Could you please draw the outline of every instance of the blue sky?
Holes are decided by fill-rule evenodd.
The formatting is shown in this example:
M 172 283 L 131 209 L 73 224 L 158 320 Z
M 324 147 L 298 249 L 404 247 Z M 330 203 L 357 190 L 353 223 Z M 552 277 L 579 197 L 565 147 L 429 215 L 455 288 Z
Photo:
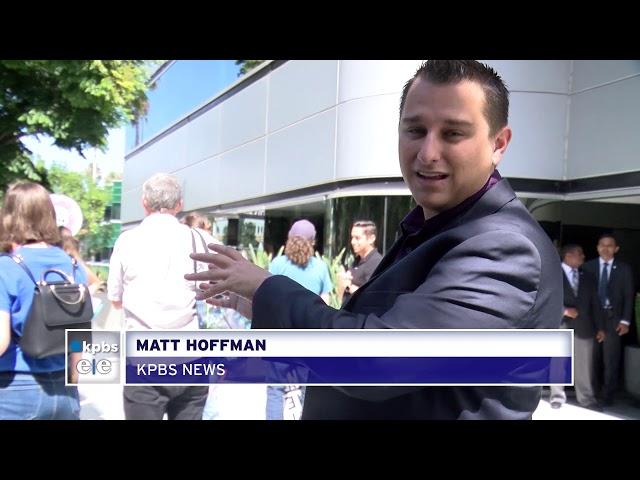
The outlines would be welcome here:
M 156 84 L 156 88 L 147 93 L 150 107 L 147 117 L 143 124 L 143 141 L 152 137 L 172 124 L 183 116 L 212 98 L 222 91 L 238 79 L 239 66 L 235 64 L 235 60 L 177 60 L 161 75 Z M 126 151 L 132 150 L 134 144 L 134 136 L 132 128 L 127 128 Z
M 95 160 L 104 175 L 112 171 L 117 172 L 122 172 L 124 164 L 125 146 L 125 135 L 124 128 L 110 130 L 108 140 L 108 150 L 104 153 L 97 149 L 88 149 L 84 151 L 85 159 L 74 151 L 70 151 L 59 148 L 53 145 L 53 140 L 49 137 L 41 136 L 39 139 L 34 136 L 23 137 L 22 140 L 26 147 L 43 160 L 46 167 L 50 167 L 54 163 L 65 165 L 69 170 L 78 171 L 83 171 Z

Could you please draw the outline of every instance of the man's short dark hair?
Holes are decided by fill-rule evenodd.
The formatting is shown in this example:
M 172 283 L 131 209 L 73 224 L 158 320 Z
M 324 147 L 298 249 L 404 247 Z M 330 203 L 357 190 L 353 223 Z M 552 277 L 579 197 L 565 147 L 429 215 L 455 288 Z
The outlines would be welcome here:
M 610 233 L 602 233 L 598 238 L 598 239 L 597 243 L 601 242 L 599 241 L 605 238 L 612 238 L 616 246 L 619 246 L 619 241 L 618 243 L 617 239 L 614 234 Z
M 484 114 L 490 128 L 490 135 L 494 135 L 508 123 L 509 99 L 509 92 L 503 80 L 494 69 L 485 64 L 472 60 L 428 60 L 422 64 L 415 74 L 404 86 L 400 104 L 400 115 L 401 117 L 408 92 L 415 79 L 419 77 L 426 81 L 436 84 L 455 84 L 465 79 L 480 84 L 485 94 L 485 103 Z
M 364 229 L 364 232 L 366 236 L 376 235 L 377 237 L 377 230 L 376 225 L 373 221 L 369 220 L 357 220 L 357 221 L 353 223 L 352 228 L 355 227 L 359 227 Z
M 583 250 L 581 246 L 577 244 L 565 244 L 561 249 L 560 255 L 563 262 L 567 254 L 573 253 L 579 250 Z

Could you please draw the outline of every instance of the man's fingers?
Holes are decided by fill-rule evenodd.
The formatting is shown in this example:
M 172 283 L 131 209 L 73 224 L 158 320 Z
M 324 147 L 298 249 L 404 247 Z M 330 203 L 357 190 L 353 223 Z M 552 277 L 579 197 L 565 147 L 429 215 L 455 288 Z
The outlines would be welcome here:
M 213 251 L 224 256 L 226 256 L 234 260 L 240 260 L 244 258 L 240 252 L 233 248 L 222 245 L 216 244 L 207 244 L 208 248 Z
M 208 253 L 199 253 L 193 252 L 195 253 L 190 253 L 189 255 L 193 260 L 197 255 L 197 260 L 209 263 L 212 262 L 217 255 L 216 254 Z
M 231 299 L 228 297 L 221 297 L 217 298 L 215 297 L 211 297 L 206 300 L 206 304 L 207 303 L 214 306 L 224 308 L 233 308 L 231 303 Z
M 184 277 L 186 280 L 193 281 L 218 281 L 223 279 L 228 275 L 221 270 L 217 269 L 212 270 L 206 270 L 201 272 L 185 274 Z
M 191 259 L 202 262 L 216 265 L 217 267 L 224 268 L 230 265 L 234 261 L 229 258 L 223 255 L 214 254 L 208 253 L 192 253 L 189 255 Z
M 616 332 L 617 332 L 619 336 L 625 335 L 628 331 L 628 327 L 625 325 L 618 325 L 617 329 L 616 327 Z
M 206 290 L 202 290 L 196 294 L 196 300 L 203 300 L 219 295 L 228 290 L 224 282 L 220 282 L 209 286 Z

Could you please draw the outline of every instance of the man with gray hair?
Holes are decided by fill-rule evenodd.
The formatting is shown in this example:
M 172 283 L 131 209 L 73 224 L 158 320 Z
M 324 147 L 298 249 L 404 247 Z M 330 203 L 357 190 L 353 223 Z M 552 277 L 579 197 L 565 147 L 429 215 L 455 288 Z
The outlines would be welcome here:
M 181 187 L 177 177 L 159 172 L 143 183 L 142 203 L 146 216 L 139 225 L 122 233 L 116 242 L 110 261 L 108 284 L 108 297 L 116 309 L 123 309 L 126 329 L 177 329 L 198 330 L 198 322 L 195 306 L 195 283 L 184 279 L 184 270 L 193 271 L 195 265 L 188 255 L 194 251 L 194 244 L 202 249 L 201 242 L 195 242 L 189 227 L 180 223 L 175 216 L 183 207 Z M 124 410 L 127 419 L 162 419 L 165 414 L 171 419 L 201 419 L 208 392 L 208 386 L 166 386 L 124 386 Z

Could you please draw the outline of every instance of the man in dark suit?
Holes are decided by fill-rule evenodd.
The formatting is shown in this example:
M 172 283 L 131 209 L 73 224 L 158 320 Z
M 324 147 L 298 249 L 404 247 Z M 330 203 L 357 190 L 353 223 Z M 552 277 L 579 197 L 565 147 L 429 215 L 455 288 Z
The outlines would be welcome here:
M 270 275 L 244 259 L 238 252 L 211 245 L 217 253 L 193 256 L 214 265 L 209 271 L 185 276 L 191 280 L 208 280 L 214 284 L 203 284 L 201 297 L 212 297 L 226 291 L 235 292 L 224 300 L 209 300 L 217 306 L 253 307 L 253 328 L 448 328 L 558 328 L 562 311 L 562 271 L 557 253 L 550 241 L 496 169 L 512 137 L 508 122 L 508 91 L 496 72 L 479 62 L 431 60 L 422 65 L 403 90 L 400 107 L 399 150 L 401 172 L 418 206 L 401 222 L 401 235 L 368 281 L 359 288 L 342 310 L 335 310 L 288 278 Z M 529 419 L 540 401 L 541 387 L 308 387 L 302 419 Z
M 613 404 L 618 378 L 621 353 L 621 336 L 628 333 L 633 311 L 634 299 L 634 284 L 632 272 L 630 266 L 615 259 L 615 255 L 620 249 L 614 236 L 610 234 L 603 234 L 599 238 L 597 246 L 599 257 L 584 264 L 584 270 L 590 273 L 597 279 L 598 295 L 605 317 L 605 327 L 606 337 L 602 345 L 596 348 L 595 362 L 597 370 L 603 369 L 603 384 L 600 392 L 604 406 Z
M 591 274 L 583 272 L 581 267 L 584 262 L 584 254 L 581 246 L 574 244 L 568 244 L 561 249 L 562 267 L 564 272 L 563 287 L 564 308 L 561 328 L 569 328 L 574 330 L 574 382 L 577 400 L 581 406 L 599 411 L 601 409 L 596 400 L 593 387 L 594 373 L 594 338 L 598 344 L 605 339 L 604 320 L 597 296 L 595 282 Z M 562 386 L 551 386 L 551 408 L 559 408 L 566 402 L 566 395 Z

